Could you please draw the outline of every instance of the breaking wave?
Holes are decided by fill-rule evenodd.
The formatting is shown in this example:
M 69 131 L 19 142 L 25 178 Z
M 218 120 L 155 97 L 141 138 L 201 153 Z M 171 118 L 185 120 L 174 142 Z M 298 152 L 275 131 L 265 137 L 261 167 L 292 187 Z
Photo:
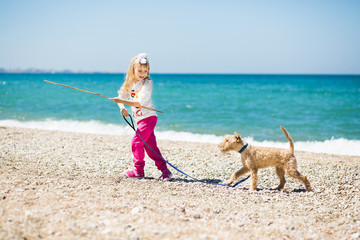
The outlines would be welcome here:
M 126 136 L 130 136 L 134 134 L 133 130 L 129 126 L 114 124 L 108 124 L 98 121 L 87 121 L 61 120 L 47 119 L 42 121 L 28 121 L 24 122 L 15 120 L 0 120 L 0 126 L 15 127 L 50 130 L 56 130 L 68 132 L 77 132 L 97 134 L 104 134 Z M 360 156 L 360 140 L 352 140 L 341 138 L 338 139 L 333 138 L 323 141 L 303 141 L 295 142 L 295 150 L 319 153 L 346 155 L 355 156 Z M 188 132 L 166 131 L 156 131 L 156 135 L 158 139 L 167 140 L 178 141 L 197 142 L 218 144 L 223 140 L 224 136 L 219 136 L 208 134 L 200 134 Z M 245 138 L 246 141 L 254 145 L 266 147 L 289 148 L 289 142 L 257 141 L 252 138 Z

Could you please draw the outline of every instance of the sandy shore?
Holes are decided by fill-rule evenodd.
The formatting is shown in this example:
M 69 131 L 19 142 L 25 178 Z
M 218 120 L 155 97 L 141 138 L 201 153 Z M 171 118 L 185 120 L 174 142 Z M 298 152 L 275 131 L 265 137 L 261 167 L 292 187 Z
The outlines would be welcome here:
M 146 159 L 146 178 L 141 180 L 123 179 L 119 182 L 114 181 L 123 171 L 132 169 L 130 145 L 131 137 L 83 134 L 15 128 L 0 127 L 0 239 L 259 239 L 360 239 L 360 157 L 356 157 L 296 152 L 300 172 L 307 176 L 314 189 L 314 192 L 306 192 L 302 184 L 287 177 L 287 183 L 283 192 L 270 190 L 278 184 L 274 169 L 260 170 L 259 191 L 248 192 L 249 180 L 234 188 L 225 187 L 193 182 L 174 170 L 174 180 L 169 182 L 158 181 L 160 173 L 155 167 L 151 159 Z M 210 179 L 217 182 L 227 179 L 233 172 L 241 167 L 240 156 L 235 153 L 224 155 L 220 154 L 216 145 L 195 143 L 159 141 L 159 147 L 167 160 L 189 174 L 202 179 Z

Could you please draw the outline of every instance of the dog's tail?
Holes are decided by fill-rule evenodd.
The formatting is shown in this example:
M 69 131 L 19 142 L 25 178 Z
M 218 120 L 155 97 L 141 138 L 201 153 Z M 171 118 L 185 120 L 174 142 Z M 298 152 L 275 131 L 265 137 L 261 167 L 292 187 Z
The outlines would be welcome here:
M 283 126 L 280 126 L 280 127 L 283 131 L 290 144 L 290 150 L 292 154 L 293 156 L 294 154 L 294 144 L 292 139 L 290 135 L 287 131 Z

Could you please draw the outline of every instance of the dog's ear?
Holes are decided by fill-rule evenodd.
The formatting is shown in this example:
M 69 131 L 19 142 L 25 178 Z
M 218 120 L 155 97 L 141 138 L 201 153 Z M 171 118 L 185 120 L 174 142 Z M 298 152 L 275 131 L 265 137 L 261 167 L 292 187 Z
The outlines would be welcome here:
M 240 142 L 241 140 L 241 136 L 236 132 L 235 131 L 234 135 L 236 139 L 237 142 Z

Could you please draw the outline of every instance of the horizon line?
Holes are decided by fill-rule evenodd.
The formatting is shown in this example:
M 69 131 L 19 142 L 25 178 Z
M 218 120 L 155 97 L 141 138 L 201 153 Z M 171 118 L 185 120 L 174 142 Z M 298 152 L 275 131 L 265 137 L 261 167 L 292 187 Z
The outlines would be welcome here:
M 350 76 L 360 76 L 360 73 L 233 73 L 223 73 L 207 72 L 209 73 L 203 72 L 186 72 L 182 73 L 178 72 L 153 72 L 149 75 L 160 74 L 167 75 L 165 74 L 174 75 L 310 75 L 337 76 L 341 75 Z M 26 69 L 6 69 L 0 67 L 0 74 L 121 74 L 123 75 L 127 73 L 123 72 L 91 71 L 79 71 L 63 70 L 59 71 L 55 70 L 50 70 L 32 69 L 34 68 Z
M 360 76 L 360 74 L 346 73 L 174 73 L 167 73 L 155 72 L 157 73 L 152 73 L 149 75 L 262 75 L 266 76 L 267 75 L 278 75 L 299 76 L 303 75 L 304 76 L 355 76 Z M 38 73 L 30 72 L 0 72 L 0 74 L 31 74 L 36 75 L 47 74 L 51 75 L 62 74 L 74 75 L 78 74 L 89 75 L 95 74 L 94 75 L 98 74 L 121 75 L 126 75 L 126 73 L 116 72 L 36 72 Z

